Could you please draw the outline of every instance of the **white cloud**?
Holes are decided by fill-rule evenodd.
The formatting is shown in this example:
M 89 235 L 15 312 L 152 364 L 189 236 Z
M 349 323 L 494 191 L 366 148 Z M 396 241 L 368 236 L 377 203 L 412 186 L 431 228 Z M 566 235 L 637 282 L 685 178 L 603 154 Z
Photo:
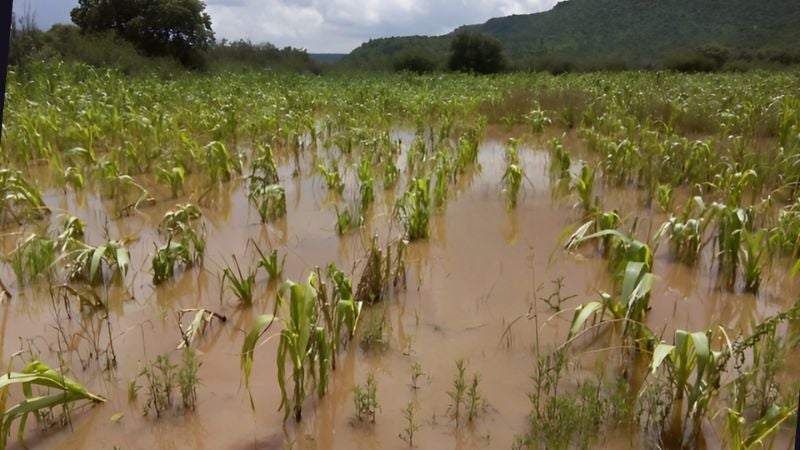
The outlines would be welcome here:
M 312 0 L 206 0 L 207 10 L 211 16 L 217 39 L 249 39 L 254 42 L 268 41 L 280 47 L 289 46 L 305 48 L 312 52 L 348 52 L 370 38 L 420 34 L 432 35 L 445 33 L 460 25 L 481 23 L 493 17 L 536 12 L 551 8 L 558 0 Z M 29 0 L 32 9 L 36 12 L 41 26 L 48 27 L 55 22 L 69 22 L 68 12 L 78 0 Z M 25 0 L 17 0 L 15 7 Z

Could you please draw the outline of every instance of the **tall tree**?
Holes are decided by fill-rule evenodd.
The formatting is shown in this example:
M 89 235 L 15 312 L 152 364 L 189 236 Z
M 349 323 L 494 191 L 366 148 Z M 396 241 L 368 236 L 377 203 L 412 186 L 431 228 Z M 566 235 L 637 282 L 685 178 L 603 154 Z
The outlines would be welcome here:
M 93 33 L 112 31 L 124 39 L 129 41 L 146 54 L 157 56 L 172 56 L 189 66 L 197 64 L 198 52 L 207 48 L 214 40 L 210 16 L 205 12 L 206 4 L 199 0 L 79 0 L 79 5 L 71 11 L 71 18 L 84 32 Z
M 501 43 L 496 39 L 481 33 L 470 31 L 460 31 L 452 40 L 448 65 L 451 70 L 485 74 L 503 71 L 506 67 L 506 60 Z

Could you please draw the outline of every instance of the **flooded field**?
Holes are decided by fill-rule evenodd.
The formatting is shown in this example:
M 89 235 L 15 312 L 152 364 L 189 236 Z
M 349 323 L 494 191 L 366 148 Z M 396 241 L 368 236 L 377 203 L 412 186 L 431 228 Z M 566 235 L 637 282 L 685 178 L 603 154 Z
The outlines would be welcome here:
M 182 98 L 183 86 L 107 76 L 117 84 L 108 95 L 170 95 L 180 109 L 140 100 L 116 104 L 122 116 L 141 114 L 155 130 L 122 118 L 118 128 L 79 113 L 74 125 L 55 117 L 55 129 L 39 132 L 41 155 L 21 153 L 33 141 L 21 127 L 37 105 L 47 74 L 12 89 L 10 126 L 4 131 L 4 160 L 35 184 L 49 213 L 20 224 L 25 202 L 15 201 L 3 209 L 1 280 L 9 294 L 1 306 L 0 361 L 16 372 L 35 359 L 63 372 L 106 401 L 70 403 L 66 417 L 59 406 L 41 410 L 23 426 L 25 443 L 32 448 L 287 448 L 304 449 L 658 447 L 732 448 L 726 417 L 740 407 L 743 437 L 760 418 L 756 403 L 734 406 L 742 372 L 751 374 L 781 418 L 769 440 L 788 447 L 796 406 L 788 402 L 800 367 L 796 348 L 798 279 L 793 277 L 794 253 L 776 242 L 790 213 L 800 217 L 786 171 L 773 176 L 766 156 L 780 147 L 781 159 L 800 154 L 800 107 L 768 107 L 770 96 L 798 81 L 768 78 L 763 110 L 752 126 L 737 123 L 684 134 L 725 156 L 701 156 L 710 167 L 694 174 L 682 154 L 680 171 L 665 161 L 658 170 L 647 169 L 645 145 L 677 146 L 680 135 L 652 118 L 634 119 L 639 98 L 626 90 L 654 80 L 612 79 L 615 100 L 604 99 L 592 85 L 603 80 L 536 78 L 389 80 L 363 89 L 341 82 L 345 99 L 335 99 L 336 85 L 311 79 L 244 79 L 222 88 L 205 79 L 193 80 L 195 99 Z M 301 289 L 318 266 L 320 275 L 306 286 L 319 306 L 310 322 L 335 352 L 333 365 L 324 345 L 309 343 L 297 361 L 280 353 L 296 298 L 280 285 L 290 279 Z M 200 254 L 169 264 L 175 271 L 155 280 L 154 256 L 173 242 L 162 219 L 187 203 L 198 207 L 200 216 L 184 223 L 204 239 Z M 684 369 L 666 353 L 682 331 L 707 331 L 708 344 L 718 355 L 703 363 L 700 337 L 692 335 L 694 364 Z M 324 292 L 360 304 L 357 323 L 327 328 Z M 259 315 L 275 313 L 278 318 L 256 343 L 248 382 L 242 370 L 245 339 Z M 51 236 L 54 255 L 45 269 L 29 274 L 37 265 L 21 251 L 29 235 Z M 393 252 L 380 263 L 378 297 L 359 302 L 360 283 L 374 251 Z M 94 93 L 69 84 L 88 75 L 69 72 L 70 80 L 53 80 L 65 105 L 91 105 Z M 726 278 L 725 245 L 716 243 L 732 219 L 747 216 L 738 227 L 732 280 Z M 242 167 L 222 176 L 203 161 L 212 138 L 234 155 L 225 164 Z M 676 246 L 676 228 L 661 225 L 689 217 L 701 222 L 700 241 Z M 115 241 L 128 252 L 94 257 L 75 273 L 81 245 L 96 249 Z M 535 425 L 537 414 L 550 418 L 553 429 L 591 424 L 587 431 L 557 439 Z M 171 357 L 166 409 L 158 403 L 159 354 Z M 547 106 L 549 92 L 581 92 L 593 104 Z M 253 193 L 271 177 L 281 189 L 286 211 Z M 678 381 L 682 369 L 687 375 L 672 408 L 648 399 Z M 187 341 L 199 365 L 186 397 L 182 389 Z M 360 418 L 353 397 L 369 389 L 368 378 L 374 379 L 376 403 Z M 425 235 L 415 239 L 412 219 L 427 194 Z M 717 81 L 676 79 L 666 93 L 698 86 L 710 90 Z M 83 223 L 82 238 L 59 239 L 68 216 Z M 274 249 L 285 264 L 274 277 L 259 262 Z M 295 373 L 302 359 L 308 390 L 297 403 Z M 393 82 L 403 86 L 382 104 L 369 97 Z M 331 263 L 352 283 L 350 294 L 327 275 Z M 215 95 L 226 99 L 190 121 L 190 112 Z M 153 174 L 181 166 L 179 188 Z M 249 301 L 233 287 L 252 273 Z M 760 367 L 754 348 L 783 363 Z M 726 95 L 750 96 L 730 77 Z M 524 102 L 512 94 L 533 82 L 537 86 Z M 12 385 L 6 405 L 22 402 L 24 393 Z M 187 331 L 199 310 L 205 326 L 194 335 Z M 428 108 L 416 127 L 407 115 L 416 108 Z M 776 132 L 756 130 L 774 120 L 787 120 Z M 22 449 L 14 421 L 7 444 Z M 580 317 L 597 300 L 610 295 L 591 317 Z M 750 169 L 756 181 L 729 181 Z M 289 402 L 282 400 L 279 378 L 285 376 Z M 750 265 L 759 269 L 757 282 L 743 274 Z M 418 180 L 425 180 L 424 193 L 409 194 Z M 728 197 L 735 186 L 743 189 L 734 206 Z M 491 123 L 468 120 L 482 110 Z M 584 117 L 571 126 L 557 117 Z M 514 102 L 523 102 L 524 117 L 514 112 Z M 400 96 L 417 90 L 424 101 Z M 741 140 L 718 137 L 740 130 Z M 615 139 L 613 151 L 604 146 L 600 139 Z M 82 175 L 80 188 L 68 168 Z M 465 368 L 460 389 L 457 363 Z M 706 202 L 689 214 L 700 195 Z M 629 166 L 617 171 L 608 160 Z M 89 86 L 105 86 L 102 75 Z M 487 98 L 466 96 L 475 89 Z M 74 131 L 85 121 L 89 132 Z M 664 367 L 650 360 L 661 354 Z M 752 238 L 762 228 L 769 237 Z M 718 364 L 721 377 L 708 374 Z

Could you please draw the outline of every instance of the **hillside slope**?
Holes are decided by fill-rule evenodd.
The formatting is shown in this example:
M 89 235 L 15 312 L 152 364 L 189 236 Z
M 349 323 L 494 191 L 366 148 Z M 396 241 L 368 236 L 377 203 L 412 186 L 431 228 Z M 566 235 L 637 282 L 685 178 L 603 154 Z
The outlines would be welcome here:
M 672 55 L 694 51 L 707 44 L 718 44 L 732 49 L 734 54 L 755 52 L 765 48 L 795 51 L 800 38 L 800 0 L 568 0 L 558 4 L 551 11 L 491 19 L 483 24 L 462 27 L 447 35 L 432 37 L 419 36 L 377 39 L 365 43 L 342 60 L 346 66 L 370 69 L 389 68 L 396 52 L 411 47 L 424 47 L 444 61 L 451 36 L 462 28 L 484 32 L 500 40 L 512 62 L 523 67 L 534 61 L 549 58 L 558 58 L 580 63 L 588 63 L 612 58 L 621 60 L 633 67 L 657 66 Z

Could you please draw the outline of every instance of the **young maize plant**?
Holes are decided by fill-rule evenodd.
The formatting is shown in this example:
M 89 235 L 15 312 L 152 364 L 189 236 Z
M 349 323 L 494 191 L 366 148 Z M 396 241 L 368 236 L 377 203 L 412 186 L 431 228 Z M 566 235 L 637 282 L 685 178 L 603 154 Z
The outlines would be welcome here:
M 598 207 L 597 202 L 593 197 L 595 173 L 593 169 L 588 165 L 584 164 L 581 169 L 579 175 L 574 177 L 573 183 L 573 187 L 579 196 L 580 204 L 584 210 L 584 214 L 588 216 L 597 211 Z
M 184 183 L 185 175 L 185 169 L 179 164 L 170 168 L 159 168 L 156 174 L 156 180 L 170 187 L 171 193 L 173 199 L 177 198 L 180 190 L 181 190 Z
M 201 217 L 201 212 L 197 206 L 190 204 L 179 205 L 176 210 L 166 213 L 159 224 L 159 229 L 166 237 L 166 244 L 162 246 L 157 246 L 151 262 L 153 271 L 153 283 L 158 284 L 173 278 L 176 266 L 181 265 L 188 268 L 201 261 L 204 255 L 206 243 L 204 230 L 197 231 L 193 223 Z
M 41 193 L 23 177 L 22 173 L 14 169 L 2 168 L 0 171 L 0 225 L 5 224 L 9 218 L 21 225 L 25 220 L 43 218 L 49 211 L 42 200 Z
M 524 169 L 520 166 L 516 164 L 509 164 L 506 169 L 501 181 L 505 185 L 505 189 L 508 194 L 508 198 L 507 205 L 510 210 L 515 209 L 517 205 L 517 198 L 519 190 L 521 186 L 522 180 L 525 176 Z
M 335 192 L 341 195 L 344 190 L 345 185 L 343 177 L 340 173 L 338 163 L 336 159 L 331 159 L 331 168 L 329 169 L 322 164 L 318 165 L 318 170 L 325 180 L 328 191 Z
M 711 350 L 711 331 L 689 333 L 682 330 L 676 330 L 673 344 L 660 343 L 654 348 L 650 369 L 652 375 L 663 367 L 671 384 L 674 398 L 680 406 L 686 398 L 686 412 L 682 428 L 682 446 L 685 448 L 691 444 L 699 433 L 700 422 L 705 415 L 710 402 L 720 388 L 720 379 L 723 368 L 719 362 L 725 360 L 725 352 L 716 352 Z
M 570 177 L 571 158 L 568 152 L 564 148 L 562 141 L 558 138 L 554 138 L 548 141 L 548 146 L 550 153 L 550 173 L 557 177 L 559 179 L 565 179 Z
M 233 293 L 236 298 L 244 305 L 248 307 L 253 305 L 254 293 L 256 281 L 256 269 L 252 269 L 247 272 L 243 272 L 235 255 L 233 255 L 233 260 L 236 272 L 230 266 L 226 267 L 223 271 L 222 281 L 224 286 Z
M 429 226 L 431 211 L 430 186 L 430 182 L 428 178 L 414 178 L 409 183 L 408 189 L 402 198 L 399 199 L 395 207 L 395 217 L 399 218 L 405 229 L 407 238 L 412 241 L 414 240 L 427 238 L 429 235 Z
M 286 205 L 286 196 L 285 189 L 279 185 L 258 185 L 249 193 L 249 198 L 255 205 L 258 211 L 262 223 L 266 223 L 271 220 L 284 216 L 287 210 Z
M 333 281 L 336 286 L 340 285 L 346 289 L 336 287 L 339 297 L 333 304 L 325 294 L 319 294 L 326 289 L 316 273 L 312 273 L 304 286 L 286 280 L 279 289 L 276 309 L 283 311 L 278 316 L 269 314 L 256 317 L 242 347 L 241 366 L 248 388 L 256 345 L 261 337 L 278 321 L 282 329 L 273 336 L 279 338 L 277 357 L 278 382 L 282 399 L 279 408 L 284 410 L 284 421 L 293 415 L 297 422 L 302 419 L 302 408 L 313 380 L 316 385 L 317 396 L 322 397 L 326 393 L 330 371 L 334 364 L 334 357 L 341 335 L 337 334 L 346 326 L 349 339 L 354 334 L 361 304 L 343 296 L 349 294 L 346 290 L 347 283 Z M 286 375 L 287 365 L 291 365 L 291 387 Z M 251 394 L 251 407 L 255 407 Z M 337 275 L 337 271 L 331 270 L 332 275 Z
M 19 284 L 23 285 L 32 281 L 38 277 L 47 273 L 52 269 L 56 260 L 56 245 L 50 238 L 36 234 L 32 234 L 14 249 L 7 257 Z
M 97 247 L 73 240 L 68 245 L 71 249 L 58 259 L 66 259 L 68 279 L 82 281 L 92 285 L 103 284 L 118 276 L 123 278 L 127 273 L 130 263 L 129 253 L 123 241 L 115 240 L 109 241 L 105 244 Z
M 223 142 L 218 141 L 214 141 L 202 148 L 201 163 L 208 174 L 212 184 L 216 184 L 221 181 L 230 181 L 235 174 L 242 174 L 242 163 L 240 158 L 231 154 Z
M 251 242 L 260 256 L 258 266 L 265 269 L 271 281 L 274 280 L 279 280 L 282 274 L 285 265 L 286 255 L 284 255 L 279 261 L 277 249 L 273 249 L 269 255 L 265 254 L 255 241 L 251 239 Z
M 552 124 L 552 121 L 543 110 L 542 111 L 537 103 L 532 110 L 522 116 L 523 121 L 530 126 L 533 133 L 542 133 L 546 127 Z
M 68 413 L 68 407 L 77 402 L 86 401 L 97 403 L 106 402 L 104 398 L 90 392 L 82 385 L 59 372 L 38 361 L 29 363 L 21 372 L 8 371 L 0 376 L 0 424 L 0 450 L 4 450 L 8 443 L 14 421 L 19 419 L 18 440 L 24 445 L 24 433 L 28 417 L 32 414 L 37 418 L 44 412 L 60 406 L 64 408 L 64 413 Z M 6 404 L 10 396 L 9 389 L 16 384 L 21 385 L 25 399 L 7 409 Z M 43 395 L 35 395 L 33 387 L 44 388 L 47 393 Z

